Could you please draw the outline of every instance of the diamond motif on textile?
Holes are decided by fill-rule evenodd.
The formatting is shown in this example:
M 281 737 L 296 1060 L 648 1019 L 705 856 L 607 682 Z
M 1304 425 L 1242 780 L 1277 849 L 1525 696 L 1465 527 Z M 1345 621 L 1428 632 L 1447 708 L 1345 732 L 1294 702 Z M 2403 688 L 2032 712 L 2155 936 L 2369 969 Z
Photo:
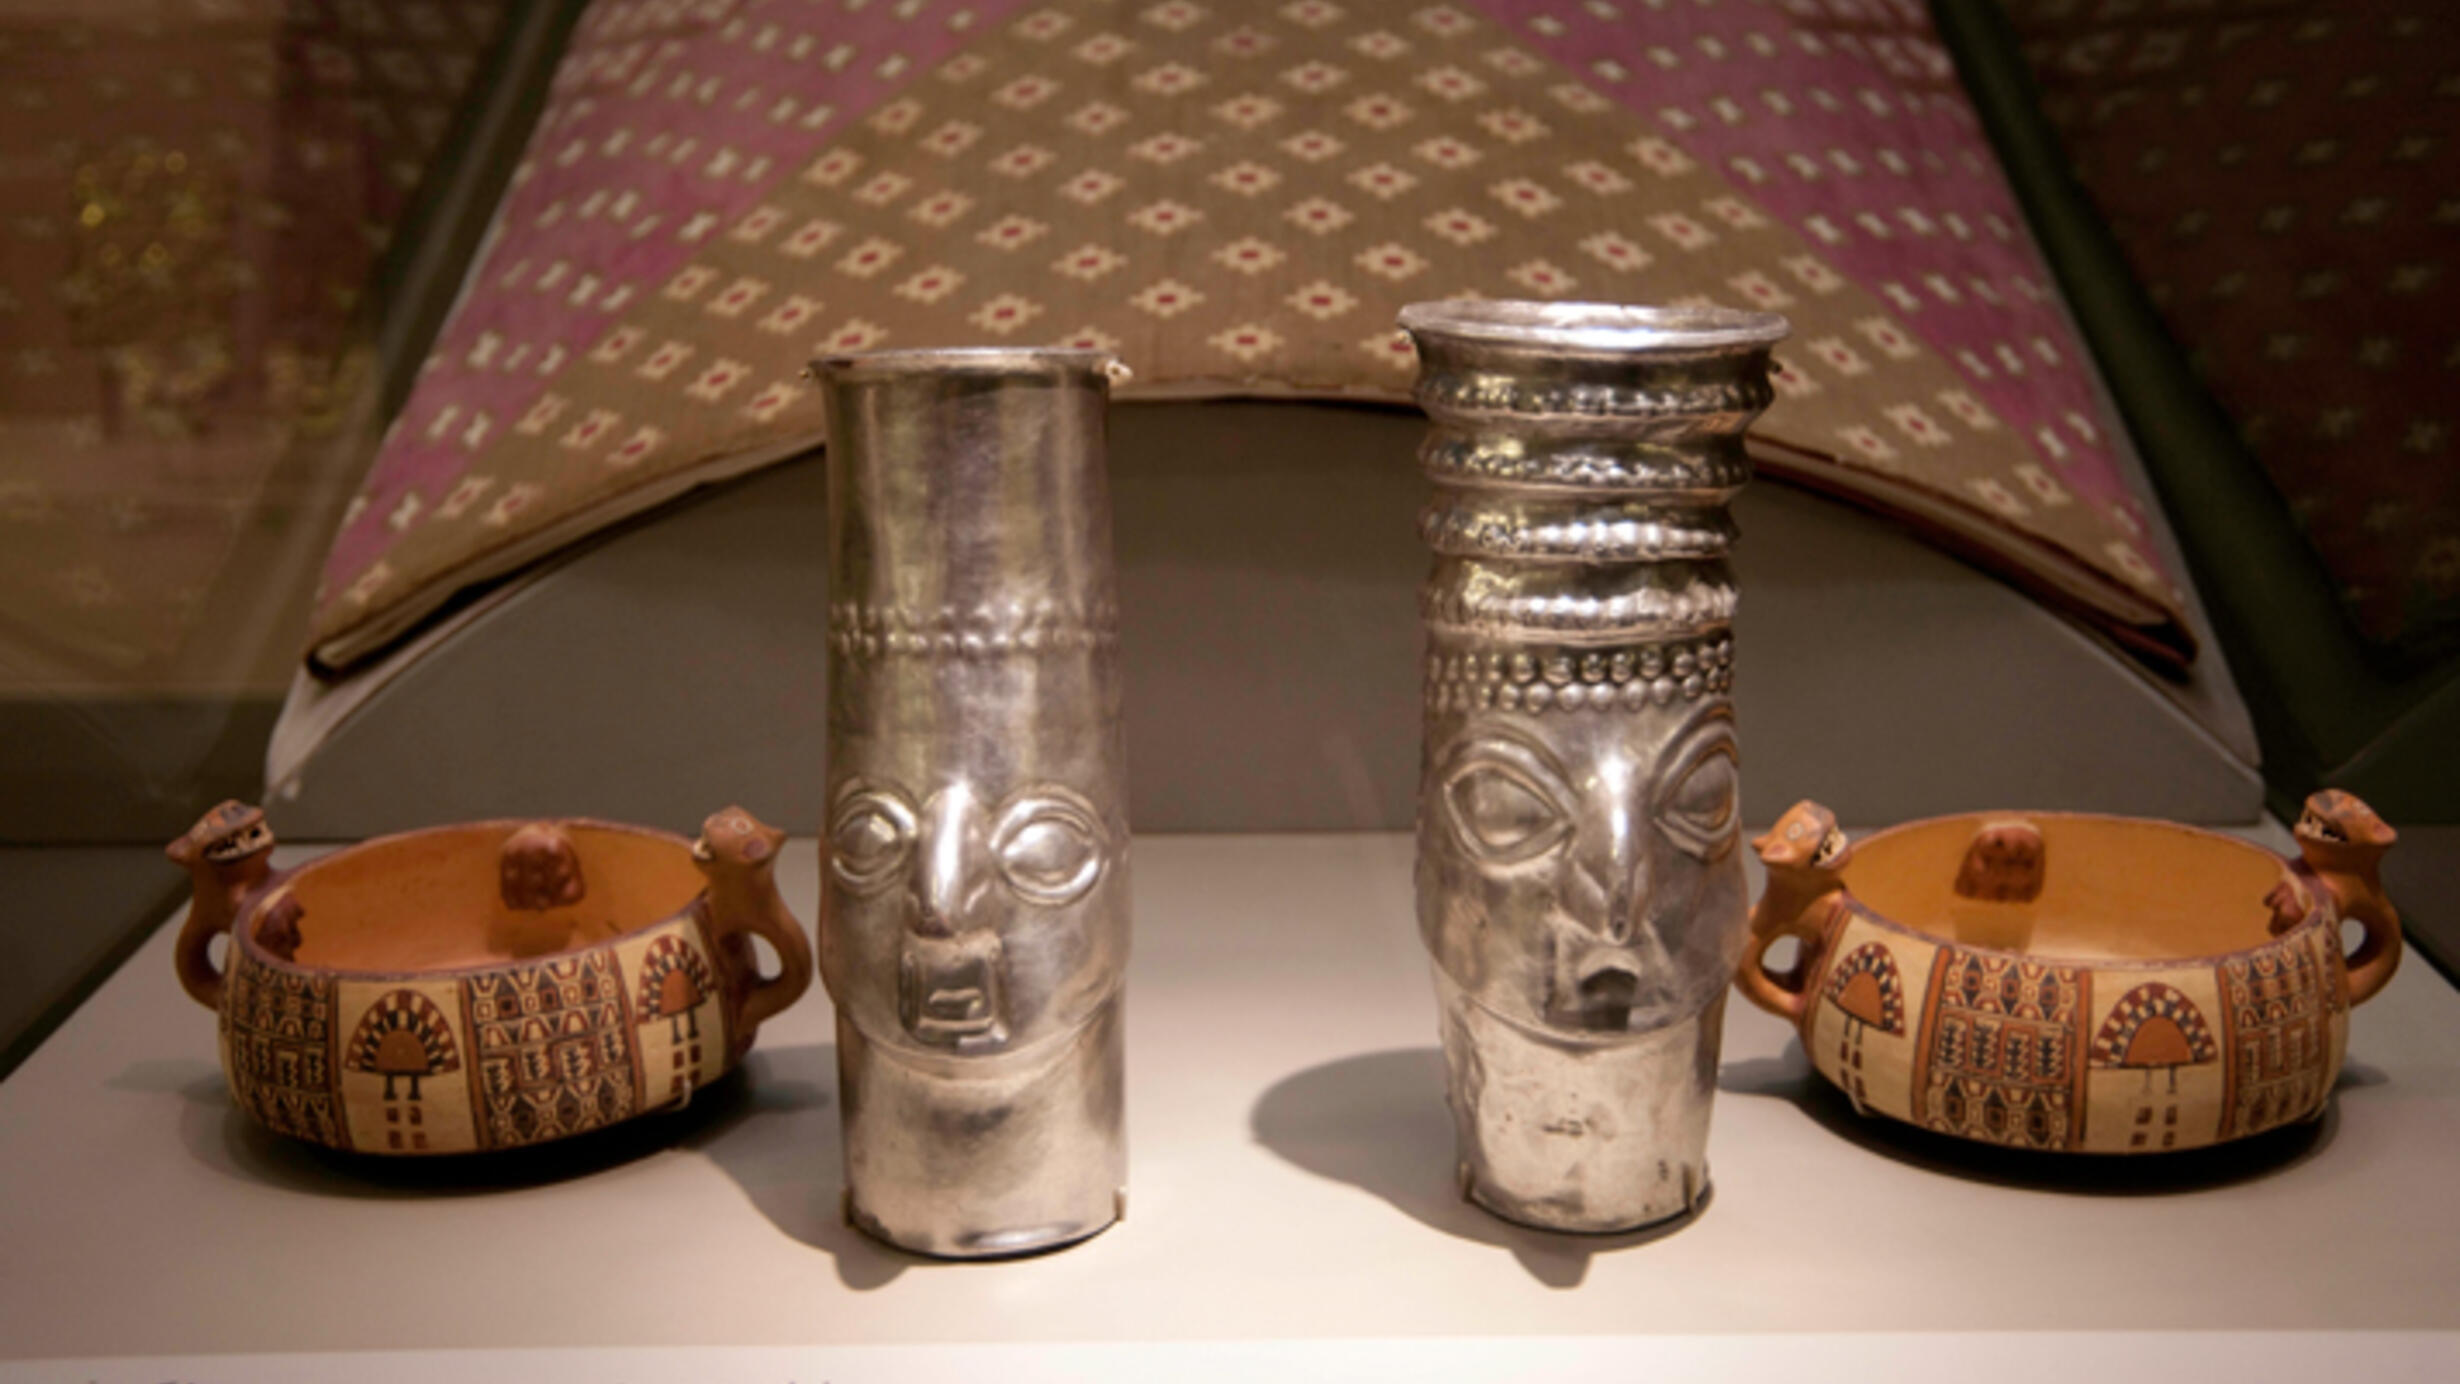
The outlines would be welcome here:
M 2070 426 L 2095 408 L 2004 186 L 1918 12 L 1837 22 L 1748 4 L 1700 5 L 1649 25 L 1599 18 L 1608 8 L 1528 4 L 1114 5 L 993 3 L 821 4 L 762 12 L 777 41 L 746 44 L 751 22 L 599 4 L 583 20 L 568 68 L 586 76 L 554 92 L 477 282 L 538 284 L 472 294 L 449 324 L 328 570 L 336 593 L 382 561 L 390 577 L 363 605 L 329 604 L 318 628 L 329 639 L 380 608 L 448 591 L 454 571 L 627 485 L 820 434 L 817 400 L 778 389 L 816 353 L 989 341 L 1101 343 L 1135 367 L 1135 387 L 1268 385 L 1275 393 L 1406 396 L 1412 357 L 1385 325 L 1404 301 L 1451 294 L 1771 306 L 1796 321 L 1760 431 L 1790 467 L 1915 492 L 1989 527 L 2016 525 L 2128 619 L 2158 631 L 2171 598 L 2096 435 Z M 472 473 L 531 488 L 511 513 L 436 504 Z M 522 420 L 550 394 L 563 403 L 543 432 L 492 426 L 471 446 L 459 440 L 472 418 Z M 399 530 L 385 522 L 413 492 L 422 504 Z M 450 408 L 455 436 L 430 441 L 425 428 Z M 558 455 L 577 450 L 610 465 L 576 470 Z M 2071 502 L 2042 502 L 2026 466 Z

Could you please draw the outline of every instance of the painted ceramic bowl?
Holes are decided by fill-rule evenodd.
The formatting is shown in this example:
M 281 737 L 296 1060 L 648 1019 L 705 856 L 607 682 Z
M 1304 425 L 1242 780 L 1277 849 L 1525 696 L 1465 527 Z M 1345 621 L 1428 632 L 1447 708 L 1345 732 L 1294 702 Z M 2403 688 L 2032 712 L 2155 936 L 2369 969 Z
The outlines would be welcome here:
M 2402 954 L 2398 919 L 2378 884 L 2377 865 L 2395 834 L 2356 797 L 2330 790 L 2311 798 L 2294 830 L 2301 857 L 2291 862 L 2233 837 L 2152 821 L 2072 814 L 1970 815 L 1911 822 L 1850 844 L 1825 808 L 1803 802 L 1754 843 L 1770 872 L 1737 982 L 1748 999 L 1795 1024 L 1814 1066 L 1860 1109 L 1944 1133 L 2022 1149 L 2132 1154 L 2201 1148 L 2321 1114 L 2342 1062 L 2350 1007 L 2382 989 Z M 1799 941 L 1795 962 L 1774 971 L 1765 954 L 1781 936 Z M 2364 942 L 2344 955 L 2343 921 L 2362 924 Z
M 642 828 L 590 821 L 472 823 L 379 838 L 282 873 L 269 867 L 274 839 L 256 808 L 226 802 L 168 849 L 192 875 L 195 895 L 175 953 L 179 978 L 189 994 L 218 1013 L 221 1060 L 237 1104 L 273 1131 L 339 1149 L 386 1155 L 431 1155 L 524 1147 L 599 1128 L 647 1111 L 682 1105 L 748 1051 L 760 1022 L 794 1002 L 812 978 L 811 946 L 777 894 L 772 875 L 782 835 L 733 808 L 710 817 L 698 842 Z M 754 936 L 776 949 L 781 973 L 761 978 Z M 209 957 L 213 937 L 232 938 L 221 969 Z

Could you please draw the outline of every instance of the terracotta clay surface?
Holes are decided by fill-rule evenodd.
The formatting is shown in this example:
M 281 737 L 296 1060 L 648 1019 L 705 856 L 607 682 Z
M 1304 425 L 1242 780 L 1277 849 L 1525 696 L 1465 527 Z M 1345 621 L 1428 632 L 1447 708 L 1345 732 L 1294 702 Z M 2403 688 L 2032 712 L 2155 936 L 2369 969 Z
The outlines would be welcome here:
M 712 815 L 697 843 L 645 829 L 591 821 L 471 823 L 381 838 L 281 874 L 268 868 L 274 840 L 257 809 L 229 802 L 209 813 L 167 853 L 191 872 L 195 896 L 174 957 L 183 987 L 218 1014 L 221 1058 L 236 1103 L 272 1130 L 340 1149 L 379 1154 L 449 1154 L 545 1142 L 688 1101 L 693 1090 L 719 1078 L 749 1049 L 759 1022 L 798 998 L 812 977 L 811 946 L 774 889 L 775 854 L 784 837 L 735 808 Z M 781 958 L 777 977 L 761 978 L 752 936 L 766 938 Z M 221 967 L 210 959 L 214 937 L 232 938 Z
M 2401 957 L 2399 921 L 2377 882 L 2378 863 L 2396 835 L 2360 800 L 2334 789 L 2311 797 L 2294 831 L 2302 854 L 2292 862 L 2228 837 L 2157 822 L 2072 814 L 1960 815 L 1907 824 L 1849 844 L 1824 808 L 1801 803 L 1755 844 L 1770 872 L 1737 983 L 1751 1001 L 1796 1024 L 1812 1064 L 1857 1105 L 1928 1129 L 2019 1148 L 2138 1154 L 2201 1147 L 2320 1115 L 2343 1062 L 2350 1007 L 2382 989 Z M 1782 937 L 1797 941 L 1798 957 L 1782 971 L 1770 968 L 1766 952 Z M 2360 924 L 2365 940 L 2344 954 L 2343 922 Z

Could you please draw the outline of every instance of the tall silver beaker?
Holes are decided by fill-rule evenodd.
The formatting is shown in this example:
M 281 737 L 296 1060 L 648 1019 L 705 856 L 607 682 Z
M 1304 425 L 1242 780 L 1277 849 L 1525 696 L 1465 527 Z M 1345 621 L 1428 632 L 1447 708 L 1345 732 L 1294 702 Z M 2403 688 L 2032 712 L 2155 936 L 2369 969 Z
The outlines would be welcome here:
M 820 970 L 836 1005 L 849 1217 L 868 1233 L 940 1257 L 990 1257 L 1059 1246 L 1099 1232 L 1120 1216 L 1124 1200 L 1122 989 L 1129 942 L 1128 825 L 1104 422 L 1114 363 L 1092 352 L 991 349 L 873 353 L 814 362 L 826 402 L 830 674 Z
M 1707 1189 L 1705 1147 L 1725 992 L 1747 928 L 1731 681 L 1734 584 L 1724 558 L 1735 533 L 1725 507 L 1750 476 L 1742 433 L 1770 400 L 1769 351 L 1788 328 L 1779 316 L 1721 310 L 1467 301 L 1410 305 L 1399 315 L 1420 356 L 1415 397 L 1433 421 L 1420 461 L 1436 487 L 1421 528 L 1436 557 L 1423 591 L 1427 675 L 1416 880 L 1421 934 L 1432 954 L 1464 1194 L 1504 1218 L 1544 1228 L 1594 1232 L 1629 1230 L 1692 1212 Z

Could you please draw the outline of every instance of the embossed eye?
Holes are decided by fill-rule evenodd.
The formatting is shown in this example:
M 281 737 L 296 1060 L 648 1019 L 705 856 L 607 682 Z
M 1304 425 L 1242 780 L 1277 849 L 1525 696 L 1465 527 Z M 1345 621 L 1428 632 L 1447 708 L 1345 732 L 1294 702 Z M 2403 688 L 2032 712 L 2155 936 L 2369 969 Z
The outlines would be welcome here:
M 1655 812 L 1657 824 L 1677 845 L 1701 859 L 1715 859 L 1732 844 L 1737 813 L 1738 767 L 1730 744 L 1721 743 L 1695 759 L 1662 796 Z
M 884 793 L 867 791 L 855 794 L 842 803 L 832 821 L 829 841 L 831 870 L 845 886 L 860 893 L 874 891 L 893 879 L 909 854 L 915 834 L 914 814 L 900 801 Z
M 1494 762 L 1474 762 L 1452 776 L 1444 796 L 1455 827 L 1471 852 L 1496 863 L 1509 864 L 1529 860 L 1552 848 L 1569 834 L 1571 820 L 1545 788 L 1517 768 Z
M 1090 889 L 1104 867 L 1103 839 L 1099 824 L 1088 809 L 1064 800 L 1032 799 L 1011 808 L 994 842 L 994 855 L 1008 884 L 1027 899 L 1049 906 L 1075 901 Z

